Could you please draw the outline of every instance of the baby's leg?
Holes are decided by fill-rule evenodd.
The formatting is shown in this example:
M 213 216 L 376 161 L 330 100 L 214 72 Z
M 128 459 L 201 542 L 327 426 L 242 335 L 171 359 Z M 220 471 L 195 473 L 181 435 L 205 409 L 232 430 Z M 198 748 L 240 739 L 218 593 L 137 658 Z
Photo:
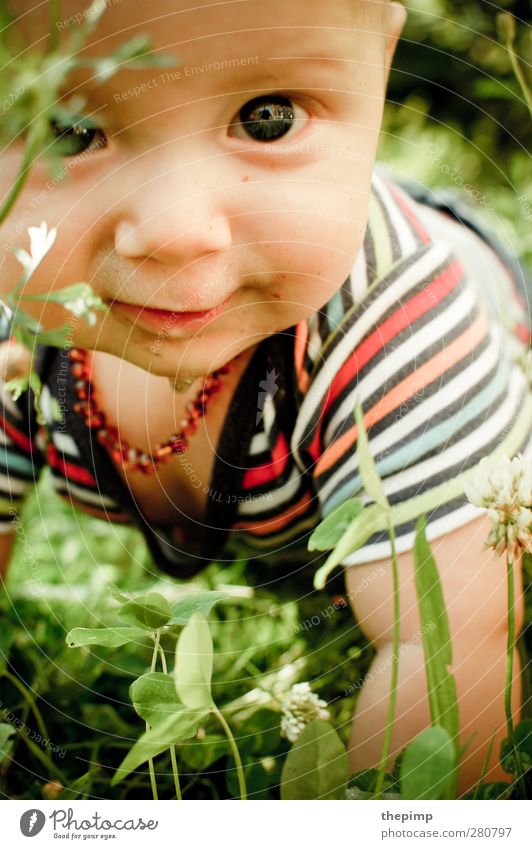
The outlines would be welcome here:
M 472 737 L 461 763 L 459 794 L 467 792 L 479 779 L 491 737 L 495 735 L 485 781 L 511 781 L 498 762 L 501 741 L 507 736 L 504 702 L 505 665 L 507 637 L 507 580 L 506 557 L 482 548 L 490 528 L 489 520 L 483 517 L 432 543 L 432 550 L 438 567 L 451 633 L 453 660 L 450 670 L 455 676 L 459 709 L 461 746 Z M 362 629 L 377 650 L 357 700 L 350 741 L 350 763 L 352 772 L 379 765 L 388 711 L 392 665 L 393 615 L 393 587 L 391 562 L 380 562 L 348 568 L 346 575 L 347 593 L 354 613 Z M 430 717 L 421 630 L 414 579 L 413 552 L 399 555 L 400 632 L 398 691 L 388 771 L 402 748 L 430 723 Z M 521 630 L 524 618 L 524 604 L 521 564 L 515 563 L 515 611 L 516 635 Z M 512 706 L 514 723 L 519 722 L 521 701 L 520 659 L 515 649 Z

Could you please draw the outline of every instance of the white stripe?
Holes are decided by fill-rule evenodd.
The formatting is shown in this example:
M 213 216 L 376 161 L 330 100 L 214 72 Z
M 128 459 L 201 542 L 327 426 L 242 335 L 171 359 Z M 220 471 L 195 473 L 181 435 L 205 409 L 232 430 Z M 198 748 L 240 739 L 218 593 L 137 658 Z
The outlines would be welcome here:
M 399 412 L 396 418 L 387 429 L 371 439 L 371 447 L 372 455 L 376 456 L 386 450 L 434 416 L 435 408 L 439 411 L 451 404 L 476 385 L 490 370 L 497 361 L 500 355 L 500 348 L 495 345 L 486 350 L 477 361 L 473 362 L 469 367 L 459 374 L 438 392 L 437 396 L 431 396 L 414 408 L 409 414 L 402 416 Z M 358 474 L 358 459 L 355 451 L 327 481 L 322 490 L 324 501 L 328 498 L 330 494 L 345 478 L 348 473 L 354 476 Z
M 262 411 L 262 420 L 265 432 L 269 433 L 276 421 L 276 411 L 272 396 L 268 393 L 264 399 L 264 403 Z
M 528 321 L 528 315 L 515 296 L 514 284 L 509 272 L 502 263 L 501 259 L 491 246 L 469 228 L 446 215 L 427 207 L 426 214 L 429 232 L 434 232 L 436 237 L 447 239 L 452 245 L 454 252 L 475 284 L 482 297 L 490 304 L 493 314 L 500 320 L 501 316 L 507 315 L 514 322 Z
M 269 443 L 267 434 L 263 431 L 254 435 L 251 441 L 250 446 L 249 455 L 252 456 L 264 453 L 264 452 L 269 450 Z
M 526 387 L 526 379 L 521 369 L 516 368 L 510 380 L 507 397 L 501 406 L 496 410 L 491 418 L 486 420 L 470 434 L 441 453 L 385 479 L 383 483 L 385 493 L 389 495 L 418 484 L 428 479 L 436 472 L 440 473 L 450 467 L 461 464 L 473 454 L 483 449 L 494 437 L 495 433 L 501 433 L 510 423 L 519 409 L 521 397 Z
M 309 391 L 303 400 L 291 440 L 292 451 L 295 457 L 299 457 L 299 444 L 316 410 L 320 409 L 335 376 L 360 339 L 373 327 L 378 324 L 382 315 L 391 307 L 398 304 L 408 291 L 442 264 L 448 257 L 447 247 L 437 244 L 429 248 L 427 252 L 405 270 L 401 276 L 381 294 L 379 298 L 366 309 L 350 331 L 330 354 L 326 356 L 322 369 L 316 376 Z
M 0 429 L 0 444 L 4 445 L 5 446 L 12 446 L 13 444 L 11 438 L 7 436 L 6 432 L 2 429 Z
M 446 309 L 438 314 L 397 348 L 384 356 L 379 363 L 366 374 L 353 389 L 361 402 L 381 389 L 383 398 L 389 390 L 386 386 L 392 377 L 400 375 L 404 366 L 411 363 L 424 351 L 440 339 L 442 350 L 448 345 L 444 338 L 475 306 L 475 292 L 469 285 Z M 340 406 L 326 430 L 324 436 L 324 442 L 327 446 L 331 441 L 335 430 L 342 421 L 353 415 L 354 407 L 352 393 L 350 393 Z M 416 368 L 415 364 L 409 368 L 409 372 Z
M 454 531 L 485 514 L 485 510 L 472 504 L 465 504 L 447 515 L 428 523 L 426 532 L 429 542 Z M 371 563 L 377 560 L 390 560 L 392 555 L 389 539 L 374 545 L 363 546 L 343 560 L 343 566 L 354 566 L 364 563 Z M 415 530 L 413 532 L 396 537 L 396 549 L 398 555 L 406 551 L 410 551 L 414 547 L 415 539 Z M 524 458 L 532 457 L 532 437 L 523 453 Z M 436 548 L 434 554 L 437 559 Z
M 119 507 L 116 501 L 107 496 L 100 494 L 96 492 L 88 491 L 63 478 L 58 478 L 54 475 L 51 476 L 53 487 L 58 492 L 66 495 L 70 495 L 78 500 L 92 506 L 100 507 L 101 509 L 110 508 L 115 509 Z
M 65 433 L 54 430 L 52 432 L 52 440 L 55 446 L 61 453 L 69 455 L 74 458 L 79 458 L 80 454 L 75 442 L 71 436 Z
M 238 503 L 238 516 L 254 516 L 265 512 L 269 512 L 276 508 L 281 508 L 288 504 L 294 497 L 300 487 L 301 481 L 301 475 L 298 469 L 294 466 L 288 479 L 285 484 L 264 496 L 251 499 L 245 499 Z
M 486 512 L 471 504 L 467 504 L 445 516 L 428 523 L 426 529 L 426 534 L 428 541 L 432 541 L 449 533 L 473 521 Z M 345 558 L 342 565 L 347 566 L 359 565 L 380 560 L 386 560 L 391 559 L 391 548 L 389 539 L 377 544 L 364 546 Z M 415 542 L 415 531 L 396 537 L 396 553 L 400 554 L 413 549 Z
M 415 251 L 417 247 L 417 243 L 411 228 L 407 223 L 405 213 L 398 206 L 382 178 L 377 177 L 374 182 L 378 194 L 388 214 L 393 227 L 397 235 L 399 243 L 401 256 L 407 255 Z M 392 233 L 389 238 L 393 238 Z M 421 220 L 423 215 L 420 215 Z
M 49 389 L 47 385 L 44 385 L 41 392 L 39 401 L 41 410 L 45 419 L 48 424 L 52 424 L 54 420 L 52 412 L 51 403 L 51 397 Z
M 367 265 L 364 246 L 362 245 L 360 249 L 350 275 L 351 283 L 351 288 L 355 304 L 362 300 L 368 288 L 367 271 Z
M 31 482 L 18 479 L 16 477 L 7 475 L 0 473 L 0 489 L 3 493 L 7 493 L 10 495 L 23 495 Z

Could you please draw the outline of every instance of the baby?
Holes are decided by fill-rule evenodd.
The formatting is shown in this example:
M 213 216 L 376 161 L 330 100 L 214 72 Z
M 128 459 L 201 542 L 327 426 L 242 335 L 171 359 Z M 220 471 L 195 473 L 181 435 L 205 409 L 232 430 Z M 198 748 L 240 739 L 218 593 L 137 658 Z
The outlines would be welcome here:
M 373 455 L 390 503 L 409 508 L 409 518 L 396 528 L 401 604 L 398 702 L 388 769 L 401 749 L 430 723 L 421 632 L 413 574 L 415 520 L 425 512 L 450 622 L 464 752 L 459 791 L 466 792 L 478 780 L 491 738 L 495 739 L 485 780 L 508 780 L 497 759 L 505 735 L 504 688 L 507 612 L 505 559 L 483 548 L 491 524 L 463 495 L 463 474 L 498 449 L 530 456 L 532 399 L 517 359 L 530 342 L 525 292 L 518 268 L 451 206 L 419 198 L 374 166 L 390 63 L 406 16 L 402 5 L 381 0 L 233 0 L 213 4 L 198 0 L 153 0 L 148 4 L 111 0 L 85 48 L 87 57 L 104 56 L 133 35 L 149 35 L 156 53 L 175 55 L 175 66 L 121 69 L 105 82 L 91 78 L 90 68 L 73 72 L 63 95 L 83 94 L 86 106 L 75 125 L 55 121 L 49 130 L 69 175 L 51 187 L 47 161 L 38 162 L 0 233 L 0 245 L 22 245 L 27 225 L 57 227 L 57 239 L 27 286 L 40 295 L 84 280 L 107 305 L 94 326 L 71 318 L 65 348 L 41 347 L 37 367 L 44 385 L 41 401 L 46 426 L 38 426 L 26 394 L 16 403 L 4 392 L 1 561 L 5 570 L 13 537 L 13 518 L 28 486 L 45 463 L 51 468 L 54 487 L 70 503 L 111 522 L 136 522 L 146 537 L 156 567 L 182 580 L 212 561 L 229 562 L 237 555 L 259 563 L 265 577 L 314 563 L 307 539 L 324 516 L 363 489 L 356 453 L 355 402 L 361 400 Z M 358 700 L 349 742 L 352 772 L 379 765 L 390 692 L 393 613 L 390 544 L 379 532 L 344 562 L 347 594 L 359 625 L 378 651 Z M 47 5 L 16 1 L 20 28 L 34 45 L 48 32 Z M 1 194 L 5 197 L 20 164 L 22 145 L 16 142 L 2 153 Z M 33 315 L 48 329 L 65 324 L 69 315 L 57 304 L 37 302 Z M 83 18 L 84 2 L 64 0 L 58 29 L 61 38 Z M 0 293 L 12 291 L 21 271 L 16 257 L 3 251 Z M 516 651 L 513 690 L 515 723 L 520 719 L 521 668 Z M 521 569 L 516 568 L 516 631 L 522 627 L 524 612 Z M 46 191 L 43 208 L 33 201 Z

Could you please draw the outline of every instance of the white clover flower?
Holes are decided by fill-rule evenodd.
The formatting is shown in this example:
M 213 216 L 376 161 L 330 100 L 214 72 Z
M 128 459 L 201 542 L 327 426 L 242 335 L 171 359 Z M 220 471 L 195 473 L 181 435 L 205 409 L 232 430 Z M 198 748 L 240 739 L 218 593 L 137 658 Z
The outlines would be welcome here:
M 293 744 L 308 724 L 317 719 L 327 720 L 331 717 L 327 707 L 327 703 L 312 692 L 308 682 L 301 682 L 293 685 L 282 703 L 281 734 Z
M 511 460 L 505 455 L 500 453 L 482 459 L 478 467 L 463 486 L 468 501 L 486 510 L 494 525 L 487 540 L 487 546 L 493 546 L 500 554 L 507 548 L 512 559 L 516 559 L 521 552 L 532 553 L 532 463 L 519 454 Z
M 39 227 L 29 227 L 28 232 L 30 239 L 30 252 L 20 248 L 15 248 L 13 251 L 19 261 L 24 267 L 26 280 L 28 279 L 51 248 L 55 240 L 57 233 L 57 228 L 53 228 L 48 232 L 47 222 L 43 221 Z

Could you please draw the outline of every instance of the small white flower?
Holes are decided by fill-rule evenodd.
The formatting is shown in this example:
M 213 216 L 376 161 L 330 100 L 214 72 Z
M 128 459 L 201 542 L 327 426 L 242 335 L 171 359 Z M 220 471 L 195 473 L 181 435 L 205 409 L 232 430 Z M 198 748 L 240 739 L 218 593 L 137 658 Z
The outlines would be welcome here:
M 301 682 L 293 685 L 282 703 L 281 735 L 292 743 L 296 741 L 306 726 L 316 719 L 327 720 L 331 717 L 327 707 L 327 703 L 312 692 L 308 682 Z
M 25 277 L 28 279 L 51 248 L 55 240 L 57 233 L 57 228 L 53 228 L 48 232 L 47 222 L 42 221 L 39 227 L 29 227 L 28 232 L 30 239 L 30 253 L 23 249 L 17 248 L 13 251 L 25 270 Z
M 522 551 L 532 553 L 532 463 L 519 454 L 511 460 L 506 455 L 498 453 L 481 460 L 480 464 L 464 485 L 465 494 L 470 502 L 485 509 L 493 523 L 493 527 L 488 538 L 487 544 L 492 546 L 501 554 L 506 548 L 514 560 Z

